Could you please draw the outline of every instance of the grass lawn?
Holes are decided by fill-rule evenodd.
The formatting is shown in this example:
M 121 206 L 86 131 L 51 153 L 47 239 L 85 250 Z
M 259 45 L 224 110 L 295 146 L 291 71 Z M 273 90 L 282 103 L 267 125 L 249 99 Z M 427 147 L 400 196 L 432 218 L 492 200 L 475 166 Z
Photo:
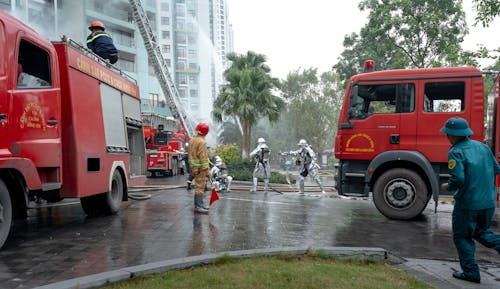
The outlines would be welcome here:
M 435 288 L 401 271 L 394 268 L 389 264 L 381 262 L 355 261 L 338 260 L 315 256 L 287 256 L 259 257 L 247 259 L 243 259 L 225 256 L 218 259 L 211 265 L 202 265 L 187 269 L 169 271 L 160 274 L 138 277 L 126 282 L 112 284 L 103 288 L 112 289 L 139 288 L 143 289 L 164 288 L 248 288 L 256 289 L 261 288 L 301 288 L 318 288 L 363 289 L 378 288 L 382 289 L 417 288 Z

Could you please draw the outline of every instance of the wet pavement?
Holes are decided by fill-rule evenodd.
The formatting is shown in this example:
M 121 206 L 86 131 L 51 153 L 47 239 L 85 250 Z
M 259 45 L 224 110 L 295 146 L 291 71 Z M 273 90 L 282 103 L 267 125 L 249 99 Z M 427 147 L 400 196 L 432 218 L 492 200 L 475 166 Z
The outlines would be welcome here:
M 476 257 L 480 262 L 484 282 L 478 287 L 459 280 L 449 280 L 454 269 L 459 270 L 456 252 L 451 239 L 451 204 L 440 204 L 437 215 L 433 211 L 434 206 L 430 204 L 420 219 L 412 221 L 398 221 L 390 220 L 381 215 L 369 199 L 303 196 L 286 192 L 282 194 L 275 192 L 250 194 L 243 186 L 235 184 L 233 192 L 221 195 L 221 199 L 212 206 L 209 215 L 193 215 L 193 193 L 175 185 L 184 185 L 184 177 L 149 179 L 151 185 L 171 185 L 163 188 L 153 186 L 144 193 L 151 194 L 151 198 L 146 200 L 131 200 L 125 203 L 118 215 L 98 218 L 87 218 L 76 199 L 67 201 L 59 206 L 30 210 L 28 220 L 17 221 L 9 239 L 0 253 L 0 289 L 30 288 L 73 278 L 127 267 L 177 258 L 219 252 L 262 248 L 347 246 L 384 248 L 392 254 L 407 259 L 409 267 L 416 271 L 435 275 L 453 288 L 500 288 L 500 257 L 496 252 L 477 245 Z M 500 214 L 496 214 L 492 229 L 500 233 Z

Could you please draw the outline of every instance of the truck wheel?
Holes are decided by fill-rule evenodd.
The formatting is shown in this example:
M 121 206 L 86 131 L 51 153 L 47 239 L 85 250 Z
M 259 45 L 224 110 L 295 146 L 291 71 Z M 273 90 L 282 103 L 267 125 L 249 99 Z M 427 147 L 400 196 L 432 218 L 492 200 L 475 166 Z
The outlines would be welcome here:
M 396 168 L 387 171 L 380 176 L 376 181 L 373 188 L 373 200 L 377 209 L 384 215 L 390 219 L 405 220 L 411 219 L 420 215 L 427 205 L 430 198 L 425 182 L 417 173 L 411 170 L 402 168 Z
M 12 205 L 8 189 L 2 180 L 0 180 L 0 248 L 3 246 L 9 234 L 11 228 L 12 220 Z
M 107 214 L 116 214 L 119 210 L 123 199 L 124 191 L 124 186 L 123 182 L 122 177 L 118 170 L 115 170 L 113 174 L 112 182 L 111 186 L 111 190 L 106 193 L 106 208 Z
M 91 217 L 114 214 L 118 212 L 123 198 L 124 190 L 124 186 L 122 178 L 120 173 L 115 169 L 112 179 L 111 190 L 105 193 L 100 194 L 81 198 L 81 204 L 83 209 L 87 215 Z

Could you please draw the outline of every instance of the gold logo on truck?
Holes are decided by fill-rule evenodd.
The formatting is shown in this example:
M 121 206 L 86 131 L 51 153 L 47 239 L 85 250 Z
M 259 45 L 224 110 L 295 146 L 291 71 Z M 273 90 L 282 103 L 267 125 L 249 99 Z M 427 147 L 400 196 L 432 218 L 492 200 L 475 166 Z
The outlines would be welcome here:
M 20 128 L 22 129 L 26 128 L 41 129 L 44 131 L 46 130 L 46 126 L 45 117 L 39 103 L 33 103 L 27 103 L 24 108 L 23 112 L 20 118 Z
M 374 152 L 374 142 L 372 138 L 368 135 L 364 133 L 353 134 L 347 141 L 346 144 L 346 149 L 344 149 L 348 152 Z M 357 146 L 355 147 L 351 147 L 352 145 Z

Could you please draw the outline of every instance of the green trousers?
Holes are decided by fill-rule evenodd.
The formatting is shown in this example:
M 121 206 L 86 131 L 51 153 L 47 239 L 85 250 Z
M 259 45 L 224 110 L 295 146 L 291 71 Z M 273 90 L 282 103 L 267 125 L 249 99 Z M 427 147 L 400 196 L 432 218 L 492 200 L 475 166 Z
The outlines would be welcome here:
M 453 211 L 452 218 L 453 240 L 458 253 L 461 267 L 465 275 L 472 278 L 480 278 L 479 268 L 475 260 L 475 245 L 474 240 L 487 247 L 494 249 L 500 254 L 500 235 L 493 232 L 489 229 L 495 210 L 494 208 L 479 210 L 453 209 Z

